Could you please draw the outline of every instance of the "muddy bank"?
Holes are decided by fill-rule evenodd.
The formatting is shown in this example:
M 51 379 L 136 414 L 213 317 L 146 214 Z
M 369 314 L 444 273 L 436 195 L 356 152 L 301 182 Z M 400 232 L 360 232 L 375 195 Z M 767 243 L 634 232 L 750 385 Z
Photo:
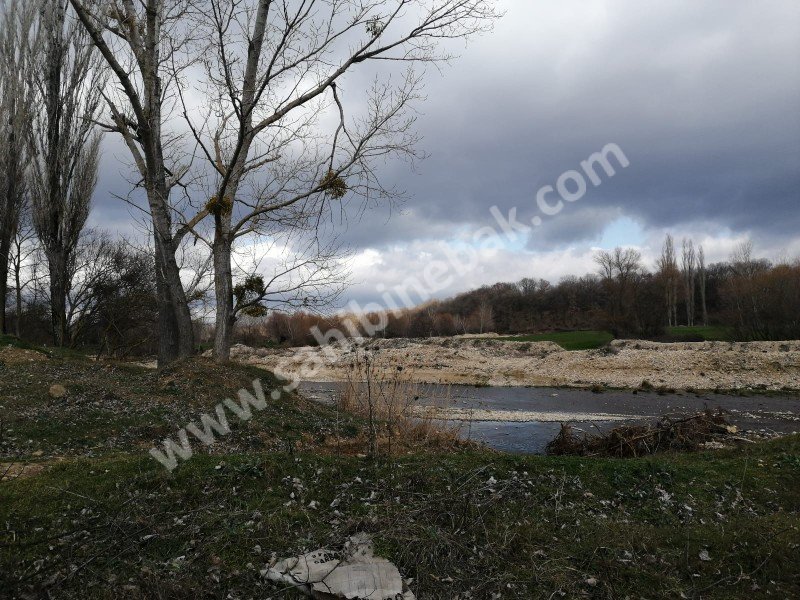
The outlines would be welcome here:
M 665 344 L 631 340 L 616 340 L 604 349 L 567 352 L 553 342 L 522 343 L 501 341 L 490 337 L 456 337 L 448 338 L 375 340 L 339 342 L 323 348 L 311 347 L 274 350 L 235 346 L 231 354 L 234 360 L 256 365 L 305 381 L 343 381 L 357 352 L 369 351 L 384 368 L 392 369 L 400 365 L 409 371 L 416 382 L 428 383 L 498 386 L 585 387 L 599 386 L 627 389 L 646 387 L 682 390 L 800 390 L 800 342 L 753 342 L 743 343 L 713 342 Z

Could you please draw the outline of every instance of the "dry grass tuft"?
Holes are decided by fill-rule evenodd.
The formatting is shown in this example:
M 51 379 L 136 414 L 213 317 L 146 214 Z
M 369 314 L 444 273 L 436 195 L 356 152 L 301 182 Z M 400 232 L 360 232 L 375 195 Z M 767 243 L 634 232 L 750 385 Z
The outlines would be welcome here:
M 458 447 L 464 445 L 458 436 L 459 427 L 434 420 L 435 410 L 419 410 L 421 398 L 438 396 L 442 404 L 446 403 L 449 392 L 436 392 L 433 386 L 416 383 L 413 371 L 401 362 L 390 363 L 375 352 L 365 351 L 356 354 L 349 366 L 343 389 L 337 400 L 337 406 L 340 410 L 366 418 L 368 427 L 367 436 L 368 455 L 373 456 L 383 453 L 388 455 L 416 448 L 439 448 Z

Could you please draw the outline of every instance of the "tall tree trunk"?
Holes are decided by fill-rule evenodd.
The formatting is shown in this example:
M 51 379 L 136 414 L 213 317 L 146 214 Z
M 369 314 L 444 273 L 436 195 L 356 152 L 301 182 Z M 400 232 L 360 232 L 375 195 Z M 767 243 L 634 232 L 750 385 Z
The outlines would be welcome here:
M 213 254 L 215 277 L 216 321 L 214 344 L 214 358 L 219 362 L 230 361 L 230 351 L 234 324 L 235 320 L 233 312 L 233 290 L 231 260 L 231 245 L 229 237 L 220 233 L 218 227 L 213 246 Z
M 16 98 L 12 97 L 9 114 L 2 117 L 11 120 L 6 149 L 7 153 L 4 176 L 5 178 L 2 201 L 0 209 L 0 333 L 6 334 L 8 328 L 6 314 L 9 266 L 12 239 L 16 230 L 19 217 L 19 207 L 21 203 L 22 189 L 23 168 L 19 161 L 21 157 L 16 128 L 18 116 Z
M 6 314 L 8 287 L 7 280 L 9 263 L 10 243 L 10 238 L 7 242 L 5 234 L 0 241 L 0 301 L 3 303 L 0 311 L 0 333 L 6 334 L 8 329 Z
M 678 326 L 678 282 L 676 278 L 673 282 L 672 306 L 673 314 L 673 322 L 674 326 Z
M 154 236 L 156 285 L 158 302 L 158 318 L 159 328 L 158 337 L 159 341 L 158 358 L 159 369 L 175 360 L 180 356 L 180 348 L 177 319 L 167 282 L 165 250 L 158 236 Z
M 708 315 L 707 306 L 706 289 L 706 285 L 705 281 L 701 281 L 701 288 L 700 292 L 701 296 L 701 302 L 702 318 L 703 326 L 708 326 Z
M 271 2 L 267 0 L 259 0 L 249 44 L 241 86 L 240 115 L 237 142 L 226 167 L 217 195 L 217 208 L 214 212 L 215 224 L 215 236 L 213 248 L 215 275 L 216 321 L 214 348 L 215 361 L 224 362 L 230 360 L 230 349 L 235 318 L 234 313 L 231 255 L 234 238 L 232 219 L 233 209 L 245 168 L 256 133 L 253 128 L 253 114 L 256 107 L 257 77 L 266 33 Z
M 68 287 L 66 258 L 62 252 L 50 250 L 47 254 L 50 277 L 50 299 L 53 342 L 56 347 L 65 347 L 68 343 L 67 303 L 67 297 Z
M 160 337 L 158 364 L 160 368 L 180 358 L 185 358 L 194 355 L 194 335 L 191 314 L 176 259 L 177 243 L 173 233 L 168 199 L 169 195 L 166 179 L 161 138 L 160 104 L 151 98 L 150 129 L 142 132 L 142 136 L 149 148 L 147 152 L 146 187 L 153 226 L 159 308 Z M 154 74 L 155 83 L 151 82 L 147 90 L 152 94 L 161 95 L 159 78 Z
M 92 12 L 95 6 L 82 0 L 69 0 L 77 15 L 106 62 L 117 77 L 135 118 L 135 125 L 109 100 L 114 122 L 130 151 L 144 180 L 153 227 L 155 264 L 159 317 L 159 368 L 179 358 L 191 356 L 194 352 L 194 335 L 190 311 L 176 258 L 180 237 L 173 231 L 164 156 L 162 133 L 164 93 L 161 70 L 168 61 L 161 55 L 166 43 L 162 28 L 165 22 L 167 8 L 162 0 L 149 0 L 141 3 L 123 2 L 121 8 L 116 4 L 116 27 L 122 28 L 122 35 L 115 30 L 114 35 L 125 39 L 132 54 L 133 63 L 125 66 L 103 37 L 103 31 L 110 27 L 105 21 L 95 18 Z
M 15 333 L 18 338 L 21 338 L 22 305 L 21 273 L 21 259 L 20 257 L 14 267 L 15 291 Z
M 667 317 L 668 327 L 673 327 L 672 312 L 671 284 L 671 282 L 668 278 L 665 285 L 666 291 L 666 301 Z
M 3 199 L 4 206 L 0 207 L 0 333 L 4 334 L 8 332 L 6 313 L 7 302 L 9 265 L 12 239 L 16 230 L 19 213 L 20 192 L 19 188 L 21 176 L 18 166 L 12 156 L 10 167 L 6 173 L 6 187 Z M 19 150 L 14 143 L 14 134 L 12 133 L 9 146 L 12 152 Z
M 154 239 L 159 321 L 159 348 L 158 363 L 160 368 L 180 358 L 185 358 L 194 354 L 194 337 L 192 320 L 175 255 L 176 250 L 171 239 L 157 233 L 164 230 L 157 227 L 154 233 Z M 161 221 L 156 210 L 153 214 L 154 223 Z
M 703 326 L 708 326 L 708 320 L 707 297 L 707 277 L 704 270 L 701 274 L 700 285 L 701 305 Z

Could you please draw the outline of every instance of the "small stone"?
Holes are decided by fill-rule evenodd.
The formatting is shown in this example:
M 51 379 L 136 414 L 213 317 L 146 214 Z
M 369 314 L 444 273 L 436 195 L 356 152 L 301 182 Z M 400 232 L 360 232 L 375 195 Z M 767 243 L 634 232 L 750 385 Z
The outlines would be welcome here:
M 703 549 L 699 554 L 699 556 L 700 560 L 706 562 L 711 561 L 711 558 L 708 550 Z
M 51 398 L 56 399 L 64 398 L 67 394 L 67 389 L 63 385 L 59 384 L 54 384 L 49 388 L 48 393 Z

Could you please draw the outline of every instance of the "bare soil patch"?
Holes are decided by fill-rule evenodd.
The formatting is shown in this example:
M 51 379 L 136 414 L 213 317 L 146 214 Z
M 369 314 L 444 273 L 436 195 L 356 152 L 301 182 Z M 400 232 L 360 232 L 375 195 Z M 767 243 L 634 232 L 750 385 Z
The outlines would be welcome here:
M 10 463 L 0 463 L 0 482 L 2 482 L 32 477 L 40 473 L 46 468 L 47 464 L 43 463 L 31 463 L 14 462 Z
M 45 354 L 37 351 L 10 346 L 0 347 L 0 363 L 7 365 L 16 365 L 33 363 L 46 361 L 49 357 Z

